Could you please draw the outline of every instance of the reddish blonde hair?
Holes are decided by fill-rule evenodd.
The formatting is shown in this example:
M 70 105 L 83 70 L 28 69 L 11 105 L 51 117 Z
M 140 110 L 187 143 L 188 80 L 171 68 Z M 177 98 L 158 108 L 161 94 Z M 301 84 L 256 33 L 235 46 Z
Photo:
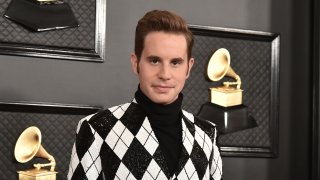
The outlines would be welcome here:
M 181 17 L 171 12 L 167 11 L 154 10 L 147 13 L 139 20 L 136 28 L 135 37 L 135 53 L 139 61 L 144 48 L 144 44 L 145 38 L 150 32 L 159 31 L 161 31 L 171 33 L 183 34 L 185 37 L 187 44 L 188 61 L 191 58 L 193 42 L 193 35 L 184 19 Z

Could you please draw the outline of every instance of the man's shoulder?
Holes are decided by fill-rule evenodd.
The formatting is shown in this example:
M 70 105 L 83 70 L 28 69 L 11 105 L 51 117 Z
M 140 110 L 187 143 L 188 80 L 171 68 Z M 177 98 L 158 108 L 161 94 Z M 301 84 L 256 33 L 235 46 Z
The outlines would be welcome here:
M 88 119 L 89 123 L 91 123 L 95 121 L 104 121 L 111 118 L 111 119 L 113 118 L 120 119 L 128 109 L 131 106 L 135 104 L 135 103 L 133 100 L 132 102 L 128 102 L 113 106 L 106 108 L 103 109 L 99 111 L 93 115 L 90 115 L 90 119 Z
M 184 117 L 185 117 L 190 121 L 195 124 L 201 124 L 206 126 L 215 127 L 217 126 L 213 123 L 207 120 L 193 114 L 185 110 L 182 110 Z
M 196 126 L 198 127 L 207 134 L 208 134 L 213 137 L 213 136 L 215 133 L 216 129 L 216 125 L 213 123 L 207 120 L 193 114 L 185 110 L 183 110 L 183 114 L 185 118 L 186 118 Z
M 136 108 L 136 105 L 134 101 L 131 102 L 129 102 L 103 109 L 94 114 L 89 115 L 81 120 L 80 121 L 77 128 L 77 132 L 83 125 L 87 125 L 86 124 L 90 126 L 92 132 L 96 132 L 103 138 L 107 137 L 106 136 L 111 130 L 118 122 L 119 121 L 121 121 L 123 115 L 127 112 L 130 112 L 126 114 L 130 117 L 130 113 L 134 113 Z

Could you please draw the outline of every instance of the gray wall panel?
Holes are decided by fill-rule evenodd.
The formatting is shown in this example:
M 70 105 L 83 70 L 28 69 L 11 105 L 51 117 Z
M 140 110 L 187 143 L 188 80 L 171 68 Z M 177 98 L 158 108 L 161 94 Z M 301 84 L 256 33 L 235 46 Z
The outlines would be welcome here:
M 308 179 L 310 174 L 309 170 L 310 166 L 308 154 L 310 150 L 309 141 L 310 101 L 310 85 L 309 78 L 310 66 L 308 46 L 310 42 L 309 35 L 309 1 L 296 2 L 288 0 L 279 1 L 275 0 L 206 0 L 198 1 L 186 0 L 182 1 L 176 0 L 169 1 L 163 0 L 148 1 L 144 0 L 107 0 L 106 59 L 104 63 L 99 63 L 32 58 L 9 56 L 0 56 L 0 101 L 22 101 L 98 105 L 109 106 L 125 102 L 131 99 L 137 86 L 137 81 L 131 70 L 130 61 L 130 54 L 133 49 L 134 31 L 137 20 L 147 11 L 153 9 L 165 9 L 175 11 L 186 19 L 188 23 L 193 24 L 264 31 L 279 32 L 281 36 L 280 81 L 280 113 L 279 124 L 280 142 L 279 157 L 275 159 L 253 158 L 223 158 L 224 164 L 224 176 L 226 180 L 283 180 Z

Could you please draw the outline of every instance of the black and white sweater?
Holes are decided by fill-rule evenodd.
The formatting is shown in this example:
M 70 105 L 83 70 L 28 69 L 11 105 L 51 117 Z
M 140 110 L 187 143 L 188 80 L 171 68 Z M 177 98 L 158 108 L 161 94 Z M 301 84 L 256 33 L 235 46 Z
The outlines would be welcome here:
M 91 180 L 96 179 L 133 179 L 150 179 L 155 180 L 174 179 L 189 180 L 187 179 L 220 180 L 222 176 L 222 163 L 220 153 L 216 143 L 216 126 L 209 121 L 201 120 L 186 111 L 182 110 L 182 145 L 180 157 L 178 161 L 178 166 L 171 177 L 164 154 L 161 150 L 159 143 L 151 126 L 148 118 L 135 99 L 132 102 L 113 107 L 92 115 L 86 117 L 79 122 L 77 130 L 76 140 L 73 147 L 72 152 L 68 175 L 68 179 L 77 180 L 87 179 Z

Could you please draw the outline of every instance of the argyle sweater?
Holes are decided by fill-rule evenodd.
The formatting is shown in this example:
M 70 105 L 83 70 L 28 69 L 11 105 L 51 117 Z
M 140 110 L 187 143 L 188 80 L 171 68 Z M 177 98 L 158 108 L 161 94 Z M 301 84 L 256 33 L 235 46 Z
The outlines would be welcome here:
M 76 139 L 72 151 L 68 175 L 68 179 L 77 180 L 87 179 L 92 180 L 97 179 L 101 180 L 106 179 L 121 179 L 119 180 L 127 179 L 132 180 L 137 179 L 159 180 L 172 179 L 187 180 L 191 179 L 216 180 L 220 180 L 222 176 L 222 163 L 220 153 L 216 143 L 216 127 L 211 122 L 199 119 L 186 111 L 182 110 L 182 149 L 177 168 L 171 177 L 166 163 L 164 155 L 161 151 L 158 141 L 152 129 L 148 118 L 137 104 L 135 98 L 132 102 L 113 107 L 92 115 L 86 117 L 79 122 L 77 129 Z

